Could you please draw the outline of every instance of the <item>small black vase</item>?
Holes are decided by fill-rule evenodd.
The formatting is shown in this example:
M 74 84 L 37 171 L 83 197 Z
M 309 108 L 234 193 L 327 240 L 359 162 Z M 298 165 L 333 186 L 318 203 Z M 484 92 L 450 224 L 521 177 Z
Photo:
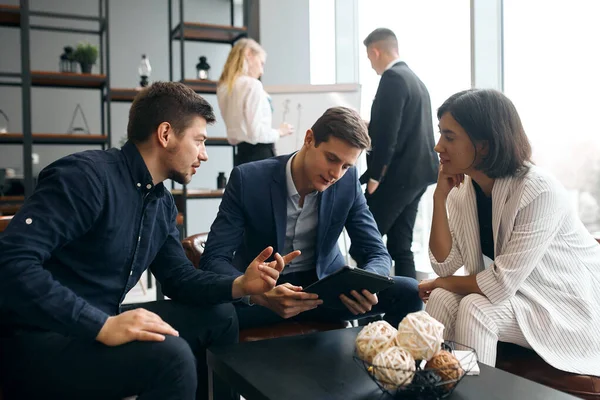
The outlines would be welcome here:
M 227 183 L 227 179 L 224 172 L 220 172 L 218 173 L 217 182 L 217 188 L 219 189 L 223 189 L 225 188 Z
M 93 64 L 81 63 L 80 62 L 81 72 L 82 73 L 86 73 L 88 74 L 92 72 L 92 68 Z

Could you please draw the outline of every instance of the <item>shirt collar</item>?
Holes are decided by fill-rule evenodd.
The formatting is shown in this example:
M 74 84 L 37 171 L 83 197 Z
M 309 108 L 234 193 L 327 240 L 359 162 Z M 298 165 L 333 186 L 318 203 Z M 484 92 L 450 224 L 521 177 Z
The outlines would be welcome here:
M 394 60 L 387 65 L 384 71 L 386 71 L 396 64 L 402 60 L 399 58 L 398 58 Z
M 144 194 L 150 192 L 157 187 L 156 194 L 158 196 L 162 196 L 164 186 L 162 182 L 156 185 L 153 184 L 152 177 L 139 151 L 133 142 L 127 141 L 121 149 L 124 156 L 132 179 L 133 185 Z
M 298 193 L 298 192 L 293 181 L 291 170 L 292 159 L 293 160 L 297 153 L 294 153 L 289 159 L 287 163 L 286 164 L 286 179 L 287 191 L 288 197 L 292 197 L 299 194 Z

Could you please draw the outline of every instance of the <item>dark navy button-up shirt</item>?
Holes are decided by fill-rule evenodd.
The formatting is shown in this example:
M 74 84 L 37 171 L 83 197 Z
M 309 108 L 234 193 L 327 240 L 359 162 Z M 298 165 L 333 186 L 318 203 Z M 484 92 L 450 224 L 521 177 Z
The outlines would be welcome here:
M 162 285 L 164 293 L 172 299 L 195 304 L 213 304 L 232 300 L 231 293 L 233 278 L 195 269 L 184 253 L 176 226 L 177 211 L 172 196 L 162 184 L 154 185 L 149 171 L 135 145 L 128 143 L 121 150 L 89 151 L 74 154 L 56 161 L 41 172 L 36 189 L 0 236 L 0 308 L 2 325 L 10 327 L 28 327 L 59 332 L 64 334 L 94 339 L 109 316 L 118 314 L 125 295 L 137 282 L 148 266 Z

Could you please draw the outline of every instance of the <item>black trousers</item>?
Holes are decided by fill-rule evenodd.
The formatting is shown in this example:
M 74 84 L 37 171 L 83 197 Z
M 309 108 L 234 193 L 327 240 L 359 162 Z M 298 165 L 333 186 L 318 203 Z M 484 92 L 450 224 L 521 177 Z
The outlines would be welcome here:
M 245 142 L 240 142 L 236 147 L 236 155 L 234 161 L 235 166 L 250 162 L 262 160 L 268 158 L 275 156 L 274 144 L 270 143 L 259 143 L 255 145 Z
M 365 194 L 369 206 L 382 236 L 387 235 L 387 248 L 395 264 L 395 275 L 416 278 L 414 256 L 411 250 L 413 239 L 413 232 L 420 200 L 427 187 L 416 188 L 400 187 L 394 190 L 394 195 L 389 194 L 390 189 L 382 186 L 371 195 Z
M 5 399 L 118 399 L 138 395 L 137 400 L 188 400 L 208 398 L 208 369 L 206 363 L 206 348 L 212 345 L 236 343 L 238 339 L 238 324 L 233 305 L 226 304 L 210 307 L 196 307 L 169 301 L 161 301 L 138 305 L 156 313 L 179 332 L 180 337 L 168 336 L 161 342 L 145 342 L 137 341 L 114 347 L 109 347 L 98 342 L 79 339 L 52 332 L 19 330 L 3 334 L 0 343 L 0 369 L 3 379 Z M 219 388 L 231 398 L 231 394 L 228 388 Z
M 418 294 L 418 284 L 416 280 L 409 278 L 395 276 L 394 285 L 378 294 L 378 304 L 374 306 L 371 312 L 360 316 L 356 316 L 346 309 L 340 309 L 328 308 L 325 303 L 314 309 L 302 313 L 290 319 L 291 321 L 334 322 L 353 320 L 384 313 L 384 319 L 393 326 L 397 326 L 406 314 L 422 310 L 423 304 Z M 250 306 L 239 302 L 235 304 L 241 329 L 272 325 L 286 320 L 269 309 L 258 305 Z M 297 286 L 306 287 L 317 280 L 315 271 L 300 272 L 283 274 L 278 280 L 278 284 L 289 282 Z

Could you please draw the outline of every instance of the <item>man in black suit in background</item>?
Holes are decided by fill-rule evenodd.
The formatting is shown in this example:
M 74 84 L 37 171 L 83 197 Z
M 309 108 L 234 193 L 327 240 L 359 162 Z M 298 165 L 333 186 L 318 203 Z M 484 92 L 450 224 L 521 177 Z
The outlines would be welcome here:
M 400 276 L 416 277 L 414 259 L 411 249 L 414 228 L 419 202 L 428 185 L 437 182 L 438 166 L 438 158 L 433 149 L 435 145 L 433 135 L 432 112 L 429 94 L 424 84 L 406 64 L 399 57 L 397 37 L 390 29 L 378 28 L 366 37 L 364 41 L 372 68 L 382 77 L 372 106 L 369 133 L 372 143 L 372 150 L 367 156 L 367 170 L 361 178 L 361 183 L 367 183 L 367 203 L 377 223 L 380 233 L 387 236 L 387 248 L 395 263 L 395 274 Z

